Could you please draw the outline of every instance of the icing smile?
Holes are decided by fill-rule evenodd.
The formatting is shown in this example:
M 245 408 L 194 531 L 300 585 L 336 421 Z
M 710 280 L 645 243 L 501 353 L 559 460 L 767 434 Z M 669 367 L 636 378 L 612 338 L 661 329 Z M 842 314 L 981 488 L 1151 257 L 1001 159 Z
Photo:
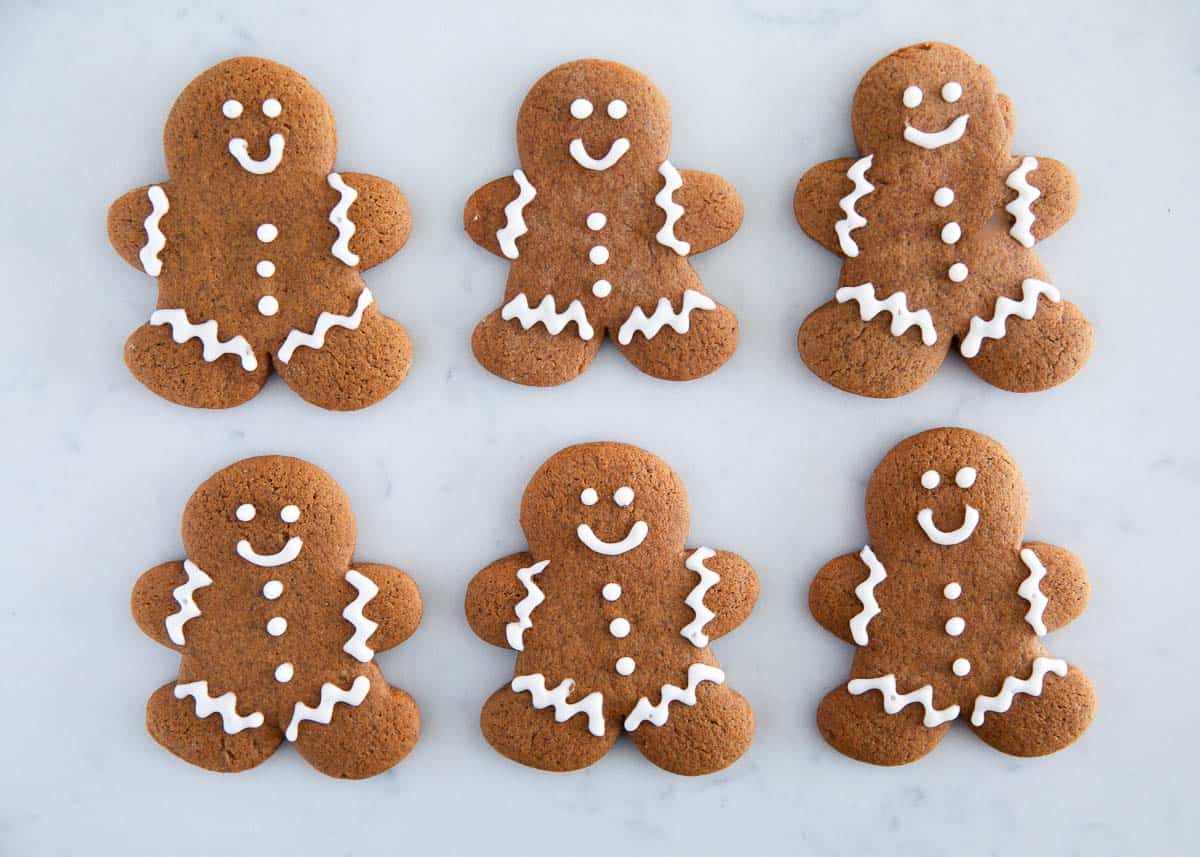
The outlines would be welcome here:
M 643 521 L 639 520 L 633 524 L 626 536 L 618 542 L 606 542 L 598 538 L 590 526 L 586 524 L 580 524 L 577 529 L 577 536 L 582 543 L 591 550 L 596 553 L 609 556 L 619 556 L 640 546 L 648 534 L 648 525 Z
M 919 510 L 917 517 L 918 522 L 927 537 L 936 544 L 947 546 L 960 544 L 970 538 L 979 522 L 980 516 L 978 510 L 970 505 L 965 505 L 964 520 L 960 527 L 951 531 L 941 531 L 933 521 L 933 512 L 929 507 Z
M 257 553 L 246 538 L 237 543 L 236 550 L 239 556 L 250 563 L 262 567 L 276 567 L 288 564 L 298 558 L 303 546 L 302 538 L 293 535 L 287 542 L 283 548 L 276 553 L 264 555 Z
M 622 137 L 615 140 L 606 154 L 599 160 L 592 158 L 587 151 L 582 138 L 574 138 L 569 145 L 569 152 L 576 162 L 587 169 L 598 171 L 606 170 L 617 163 L 620 159 L 630 148 L 630 141 L 626 138 Z
M 956 118 L 943 129 L 936 132 L 928 132 L 917 129 L 907 122 L 903 135 L 905 140 L 926 149 L 933 150 L 960 140 L 966 131 L 969 114 L 962 114 Z
M 261 160 L 255 160 L 249 154 L 249 145 L 246 139 L 238 137 L 230 139 L 228 145 L 229 152 L 243 169 L 255 175 L 264 175 L 273 172 L 280 164 L 283 156 L 285 141 L 283 135 L 279 133 L 274 133 L 268 139 L 269 153 L 267 157 Z

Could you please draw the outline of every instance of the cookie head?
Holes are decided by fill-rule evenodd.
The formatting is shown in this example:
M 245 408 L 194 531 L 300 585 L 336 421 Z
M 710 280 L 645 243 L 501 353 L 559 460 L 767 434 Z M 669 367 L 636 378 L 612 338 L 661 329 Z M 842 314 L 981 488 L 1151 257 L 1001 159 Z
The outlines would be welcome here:
M 888 453 L 872 475 L 866 499 L 867 521 L 873 545 L 894 547 L 904 555 L 933 555 L 956 546 L 1015 548 L 1020 544 L 1027 508 L 1026 486 L 1018 469 L 1003 447 L 988 437 L 964 429 L 946 428 L 928 431 L 906 439 Z
M 690 518 L 683 483 L 664 461 L 636 447 L 614 443 L 591 443 L 566 448 L 545 462 L 526 487 L 521 506 L 521 523 L 532 553 L 540 560 L 571 556 L 589 564 L 623 556 L 642 561 L 683 550 Z
M 164 134 L 164 146 L 168 168 L 173 178 L 197 174 L 210 181 L 221 181 L 230 177 L 323 175 L 332 170 L 336 152 L 336 135 L 332 112 L 322 96 L 305 78 L 286 66 L 265 59 L 242 57 L 225 61 L 202 73 L 185 88 L 172 108 Z
M 248 571 L 248 567 L 271 568 L 294 565 L 308 569 L 323 568 L 339 574 L 349 567 L 355 541 L 355 524 L 348 499 L 329 474 L 302 460 L 280 456 L 264 456 L 240 461 L 214 474 L 195 491 L 184 509 L 183 538 L 187 555 L 210 575 L 227 569 L 233 573 Z
M 634 70 L 614 62 L 590 59 L 571 62 L 556 67 L 536 82 L 524 100 L 517 121 L 518 152 L 524 168 L 543 180 L 553 173 L 579 180 L 597 174 L 640 175 L 647 169 L 652 175 L 668 156 L 671 124 L 669 104 L 650 80 Z

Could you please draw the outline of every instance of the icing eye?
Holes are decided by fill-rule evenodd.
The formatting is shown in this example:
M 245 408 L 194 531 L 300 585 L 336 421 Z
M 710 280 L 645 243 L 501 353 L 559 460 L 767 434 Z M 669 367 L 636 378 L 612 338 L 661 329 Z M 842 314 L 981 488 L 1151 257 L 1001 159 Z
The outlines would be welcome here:
M 904 91 L 902 100 L 905 107 L 912 109 L 918 107 L 921 103 L 923 99 L 923 92 L 918 86 L 909 86 Z
M 628 105 L 622 100 L 616 99 L 608 103 L 607 110 L 608 115 L 613 119 L 622 119 L 628 114 Z
M 627 507 L 633 502 L 635 494 L 632 488 L 628 486 L 622 486 L 613 495 L 614 502 L 621 507 Z
M 281 113 L 282 107 L 280 101 L 274 98 L 267 98 L 262 104 L 262 111 L 267 117 L 272 118 L 278 117 Z
M 958 487 L 965 489 L 971 487 L 975 483 L 977 476 L 977 472 L 975 468 L 967 466 L 958 470 L 955 477 L 955 481 Z
M 243 105 L 235 99 L 229 99 L 222 104 L 222 111 L 225 116 L 230 119 L 238 118 L 243 112 Z
M 927 470 L 921 477 L 921 484 L 925 489 L 932 490 L 938 487 L 940 483 L 940 474 L 934 470 Z
M 587 506 L 594 506 L 598 501 L 598 495 L 594 488 L 588 488 L 584 489 L 580 496 L 580 499 L 583 504 Z
M 251 503 L 244 503 L 237 507 L 235 514 L 239 521 L 246 522 L 253 520 L 256 515 L 256 509 Z
M 571 103 L 570 108 L 571 115 L 577 119 L 586 119 L 593 113 L 593 105 L 589 100 L 582 98 L 578 98 Z
M 959 100 L 963 93 L 963 88 L 958 82 L 950 81 L 945 84 L 941 90 L 941 95 L 944 101 L 949 103 L 953 103 Z
M 290 504 L 285 506 L 284 506 L 280 513 L 280 519 L 286 523 L 295 523 L 300 518 L 300 509 L 295 505 Z

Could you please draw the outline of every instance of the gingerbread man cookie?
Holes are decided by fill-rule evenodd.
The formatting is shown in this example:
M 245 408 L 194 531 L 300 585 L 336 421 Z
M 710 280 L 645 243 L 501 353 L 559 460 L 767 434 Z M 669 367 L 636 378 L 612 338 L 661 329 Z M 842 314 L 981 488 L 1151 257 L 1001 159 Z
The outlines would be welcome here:
M 499 559 L 477 574 L 468 587 L 465 606 L 470 627 L 486 642 L 518 651 L 514 678 L 487 700 L 480 717 L 483 734 L 495 749 L 510 759 L 544 770 L 563 771 L 583 768 L 601 759 L 625 731 L 647 759 L 670 772 L 689 775 L 711 773 L 734 763 L 748 748 L 754 732 L 754 715 L 746 700 L 730 688 L 708 644 L 739 626 L 749 615 L 758 595 L 757 576 L 749 564 L 736 554 L 704 548 L 684 548 L 690 519 L 683 482 L 663 461 L 636 447 L 614 443 L 591 443 L 566 448 L 544 463 L 525 489 L 520 517 L 530 550 Z
M 1010 155 L 1015 123 L 1010 100 L 997 92 L 992 73 L 958 48 L 941 43 L 924 43 L 899 50 L 877 63 L 863 78 L 853 100 L 852 125 L 861 157 L 832 160 L 814 167 L 800 181 L 793 200 L 797 219 L 805 232 L 844 260 L 835 298 L 807 317 L 799 332 L 799 351 L 814 374 L 845 391 L 876 397 L 896 397 L 920 388 L 941 365 L 955 340 L 970 369 L 989 383 L 1010 391 L 1041 391 L 1066 381 L 1081 368 L 1092 350 L 1092 326 L 1048 279 L 1033 248 L 1064 225 L 1074 213 L 1079 195 L 1075 179 L 1064 165 L 1050 158 Z
M 279 455 L 246 459 L 218 472 L 195 490 L 184 512 L 182 533 L 188 559 L 162 564 L 142 574 L 132 593 L 132 614 L 144 634 L 183 655 L 177 679 L 158 689 L 147 702 L 146 728 L 162 746 L 189 762 L 216 772 L 244 771 L 261 763 L 286 739 L 318 770 L 333 777 L 365 778 L 391 768 L 409 753 L 419 736 L 419 710 L 409 694 L 389 686 L 373 660 L 375 653 L 399 645 L 415 631 L 423 612 L 419 590 L 406 573 L 385 565 L 351 562 L 356 530 L 348 499 L 329 475 L 307 462 Z
M 857 648 L 849 682 L 826 695 L 816 715 L 821 732 L 833 747 L 857 760 L 883 765 L 907 764 L 930 752 L 947 732 L 951 721 L 961 718 L 989 745 L 1018 757 L 1050 754 L 1074 742 L 1090 726 L 1095 706 L 1094 690 L 1083 672 L 1044 650 L 1041 638 L 1077 618 L 1086 606 L 1090 588 L 1082 562 L 1064 548 L 1038 542 L 1021 542 L 1027 507 L 1026 487 L 1016 464 L 996 441 L 965 429 L 941 428 L 907 438 L 887 454 L 870 479 L 865 504 L 870 543 L 860 551 L 838 557 L 820 570 L 809 591 L 810 610 L 823 627 Z
M 493 374 L 524 385 L 551 386 L 571 380 L 587 368 L 608 333 L 629 361 L 649 375 L 671 380 L 692 380 L 716 370 L 732 355 L 737 343 L 737 320 L 731 311 L 708 296 L 687 258 L 729 240 L 741 225 L 743 209 L 735 189 L 717 175 L 675 168 L 668 158 L 671 133 L 670 107 L 661 92 L 642 74 L 611 61 L 581 60 L 558 66 L 540 79 L 526 96 L 517 120 L 517 139 L 521 168 L 480 188 L 470 198 L 463 213 L 466 232 L 483 248 L 512 261 L 502 306 L 477 325 L 471 342 L 477 359 Z
M 327 409 L 350 410 L 368 406 L 392 392 L 407 375 L 412 347 L 403 326 L 381 314 L 360 274 L 397 253 L 406 241 L 412 224 L 404 195 L 388 181 L 366 174 L 333 172 L 337 141 L 332 112 L 318 91 L 294 70 L 264 59 L 242 57 L 220 63 L 191 82 L 174 103 L 164 132 L 164 148 L 170 180 L 129 192 L 112 204 L 108 218 L 110 242 L 127 262 L 158 280 L 158 307 L 126 343 L 125 360 L 133 374 L 151 390 L 173 402 L 194 407 L 223 408 L 245 403 L 261 389 L 272 367 L 302 397 Z

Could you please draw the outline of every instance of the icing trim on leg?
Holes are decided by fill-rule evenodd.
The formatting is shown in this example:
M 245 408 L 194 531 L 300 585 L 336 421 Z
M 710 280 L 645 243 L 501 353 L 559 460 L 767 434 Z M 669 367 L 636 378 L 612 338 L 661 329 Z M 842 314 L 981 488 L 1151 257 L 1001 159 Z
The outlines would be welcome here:
M 894 292 L 881 302 L 875 297 L 875 285 L 869 282 L 856 286 L 843 286 L 836 290 L 835 297 L 839 304 L 852 300 L 858 302 L 861 321 L 869 322 L 882 312 L 889 312 L 892 316 L 890 331 L 893 336 L 899 337 L 911 327 L 917 326 L 921 333 L 922 342 L 927 346 L 933 346 L 938 339 L 932 316 L 927 308 L 910 312 L 907 305 L 907 295 L 902 291 Z
M 1006 323 L 1008 318 L 1014 315 L 1027 321 L 1035 318 L 1039 296 L 1044 295 L 1052 302 L 1057 303 L 1062 299 L 1058 289 L 1053 285 L 1034 278 L 1028 278 L 1022 281 L 1022 300 L 1018 302 L 1005 296 L 999 297 L 996 302 L 993 317 L 989 322 L 976 315 L 970 320 L 969 333 L 961 340 L 960 349 L 962 356 L 969 359 L 977 356 L 984 339 L 1002 339 L 1006 334 Z
M 640 307 L 635 307 L 620 328 L 618 334 L 618 342 L 622 345 L 629 345 L 632 341 L 635 333 L 640 332 L 648 339 L 652 339 L 665 326 L 670 326 L 676 333 L 685 334 L 690 330 L 690 312 L 696 309 L 715 310 L 717 305 L 710 297 L 696 290 L 688 289 L 684 293 L 680 311 L 676 313 L 667 297 L 660 298 L 652 315 L 648 318 Z
M 328 185 L 340 194 L 340 199 L 331 211 L 328 218 L 329 222 L 337 228 L 338 236 L 331 248 L 332 255 L 348 266 L 353 267 L 359 264 L 360 257 L 349 249 L 350 240 L 358 229 L 349 216 L 349 209 L 358 197 L 358 192 L 344 181 L 339 173 L 331 172 L 327 178 Z
M 519 257 L 516 239 L 528 233 L 528 227 L 523 217 L 523 211 L 526 205 L 536 197 L 536 190 L 526 177 L 522 170 L 518 169 L 512 174 L 519 187 L 519 194 L 504 207 L 506 222 L 504 226 L 496 232 L 497 241 L 505 257 L 514 260 Z
M 1064 660 L 1046 657 L 1039 657 L 1034 660 L 1029 678 L 1021 679 L 1011 676 L 1005 678 L 1000 692 L 993 696 L 980 695 L 976 698 L 971 718 L 972 725 L 978 727 L 983 725 L 987 713 L 1003 713 L 1009 710 L 1017 693 L 1039 697 L 1043 690 L 1045 675 L 1051 672 L 1061 677 L 1066 677 L 1068 670 L 1068 665 Z
M 549 560 L 543 560 L 529 567 L 519 569 L 516 574 L 517 578 L 525 587 L 527 594 L 515 607 L 517 621 L 506 623 L 506 638 L 510 648 L 519 651 L 524 651 L 523 633 L 533 626 L 531 617 L 532 611 L 545 600 L 545 595 L 533 580 L 534 576 L 541 573 L 549 564 Z
M 1048 604 L 1048 598 L 1040 589 L 1040 581 L 1048 574 L 1040 559 L 1032 549 L 1026 548 L 1020 551 L 1020 558 L 1029 570 L 1029 575 L 1019 586 L 1018 595 L 1029 603 L 1030 607 L 1024 618 L 1038 636 L 1044 636 L 1047 632 L 1043 617 L 1045 608 Z
M 1005 206 L 1005 211 L 1014 217 L 1014 222 L 1008 233 L 1025 248 L 1032 248 L 1036 242 L 1031 230 L 1035 217 L 1031 209 L 1032 204 L 1041 196 L 1041 191 L 1028 182 L 1028 174 L 1038 168 L 1038 160 L 1031 156 L 1025 156 L 1019 166 L 1006 178 L 1005 185 L 1019 195 Z
M 697 687 L 704 682 L 723 684 L 725 680 L 725 674 L 721 669 L 701 663 L 694 663 L 688 667 L 686 688 L 680 688 L 671 684 L 664 684 L 661 689 L 660 703 L 653 705 L 647 697 L 641 697 L 624 722 L 624 729 L 629 732 L 635 731 L 644 722 L 648 721 L 657 727 L 667 723 L 669 714 L 669 703 L 679 702 L 692 707 L 697 703 L 696 693 Z
M 154 326 L 170 325 L 174 342 L 182 344 L 193 338 L 201 340 L 203 346 L 202 357 L 207 362 L 212 362 L 226 354 L 231 354 L 240 358 L 244 371 L 254 371 L 259 367 L 252 348 L 244 336 L 238 335 L 221 342 L 218 333 L 218 321 L 211 319 L 199 324 L 192 324 L 188 319 L 186 311 L 182 309 L 158 309 L 151 314 L 149 323 Z
M 869 570 L 868 577 L 855 588 L 854 593 L 862 605 L 862 610 L 849 620 L 849 625 L 853 641 L 860 646 L 865 646 L 869 643 L 868 626 L 871 620 L 882 612 L 874 594 L 875 587 L 887 577 L 886 569 L 877 558 L 869 546 L 865 546 L 860 553 L 860 557 Z
M 899 694 L 894 674 L 887 674 L 876 678 L 866 679 L 853 679 L 847 684 L 847 689 L 850 694 L 857 696 L 877 689 L 883 697 L 884 712 L 893 716 L 910 704 L 916 703 L 921 705 L 924 710 L 923 724 L 928 728 L 934 728 L 957 718 L 960 713 L 960 707 L 956 704 L 938 710 L 933 704 L 933 688 L 928 683 L 908 693 Z
M 196 590 L 212 585 L 212 579 L 190 560 L 185 560 L 183 566 L 187 576 L 187 581 L 173 590 L 172 595 L 180 607 L 179 611 L 166 617 L 165 624 L 169 639 L 175 644 L 181 646 L 185 645 L 184 625 L 190 620 L 201 616 L 201 611 L 193 597 Z
M 161 217 L 169 211 L 169 201 L 162 187 L 155 185 L 147 188 L 147 194 L 152 206 L 152 212 L 144 219 L 144 227 L 147 238 L 146 243 L 139 251 L 139 259 L 146 273 L 153 277 L 157 277 L 161 274 L 162 264 L 159 254 L 166 246 L 166 238 L 160 227 Z
M 505 304 L 501 311 L 501 318 L 507 321 L 516 318 L 524 330 L 528 330 L 539 323 L 543 324 L 551 335 L 559 335 L 572 320 L 576 323 L 579 337 L 585 341 L 592 340 L 594 331 L 587 318 L 585 309 L 578 299 L 572 300 L 562 312 L 557 311 L 554 295 L 546 294 L 536 307 L 531 307 L 525 294 L 520 293 Z
M 343 690 L 331 682 L 325 682 L 321 688 L 319 705 L 314 708 L 300 702 L 295 703 L 291 720 L 285 732 L 285 736 L 289 742 L 295 742 L 298 738 L 298 727 L 301 722 L 309 721 L 327 725 L 332 719 L 334 706 L 340 702 L 356 707 L 361 705 L 370 689 L 371 681 L 365 676 L 361 675 L 356 677 L 349 690 Z
M 244 717 L 238 715 L 236 710 L 237 702 L 236 693 L 229 691 L 215 698 L 209 695 L 207 681 L 202 680 L 178 685 L 174 689 L 175 698 L 181 700 L 188 696 L 194 697 L 196 717 L 203 719 L 215 713 L 220 715 L 224 732 L 231 735 L 236 734 L 246 729 L 262 727 L 264 720 L 264 715 L 258 711 Z
M 378 628 L 379 624 L 365 617 L 362 610 L 379 592 L 379 588 L 369 577 L 351 568 L 345 573 L 345 578 L 357 591 L 356 598 L 344 608 L 341 615 L 347 621 L 351 623 L 355 630 L 352 636 L 342 647 L 344 651 L 364 664 L 368 662 L 374 657 L 374 651 L 366 643 Z
M 691 554 L 685 562 L 686 568 L 698 574 L 701 579 L 685 598 L 685 605 L 692 609 L 694 616 L 693 620 L 683 627 L 680 633 L 697 648 L 708 646 L 709 638 L 703 631 L 704 626 L 717 615 L 705 605 L 703 600 L 708 591 L 720 581 L 720 575 L 705 566 L 705 561 L 715 556 L 715 551 L 705 547 L 701 547 Z
M 568 703 L 567 698 L 574 689 L 575 683 L 573 679 L 568 678 L 552 689 L 547 690 L 544 676 L 539 673 L 517 676 L 511 681 L 511 688 L 515 693 L 530 692 L 533 707 L 538 710 L 553 706 L 555 721 L 562 723 L 579 714 L 585 714 L 588 721 L 588 732 L 597 737 L 604 737 L 605 727 L 603 711 L 603 695 L 598 691 L 593 692 L 574 703 Z
M 340 315 L 326 311 L 320 313 L 311 334 L 294 328 L 288 334 L 277 354 L 281 362 L 288 363 L 298 348 L 306 347 L 318 350 L 324 347 L 326 335 L 333 327 L 340 327 L 355 331 L 361 324 L 364 311 L 374 300 L 369 288 L 364 287 L 358 298 L 355 310 L 349 315 Z
M 874 191 L 875 187 L 866 178 L 866 172 L 872 167 L 873 155 L 868 155 L 855 162 L 848 170 L 846 175 L 854 184 L 853 190 L 839 201 L 839 206 L 846 216 L 835 224 L 835 229 L 842 252 L 847 256 L 853 258 L 858 256 L 859 249 L 857 244 L 850 235 L 852 231 L 867 225 L 867 219 L 858 213 L 855 208 L 857 201 Z
M 683 180 L 678 171 L 668 160 L 661 164 L 658 171 L 664 178 L 664 187 L 655 195 L 654 202 L 665 214 L 665 222 L 656 235 L 657 242 L 672 249 L 680 256 L 687 256 L 690 251 L 690 243 L 677 238 L 674 231 L 677 223 L 685 212 L 683 206 L 673 200 L 673 192 L 682 188 Z

